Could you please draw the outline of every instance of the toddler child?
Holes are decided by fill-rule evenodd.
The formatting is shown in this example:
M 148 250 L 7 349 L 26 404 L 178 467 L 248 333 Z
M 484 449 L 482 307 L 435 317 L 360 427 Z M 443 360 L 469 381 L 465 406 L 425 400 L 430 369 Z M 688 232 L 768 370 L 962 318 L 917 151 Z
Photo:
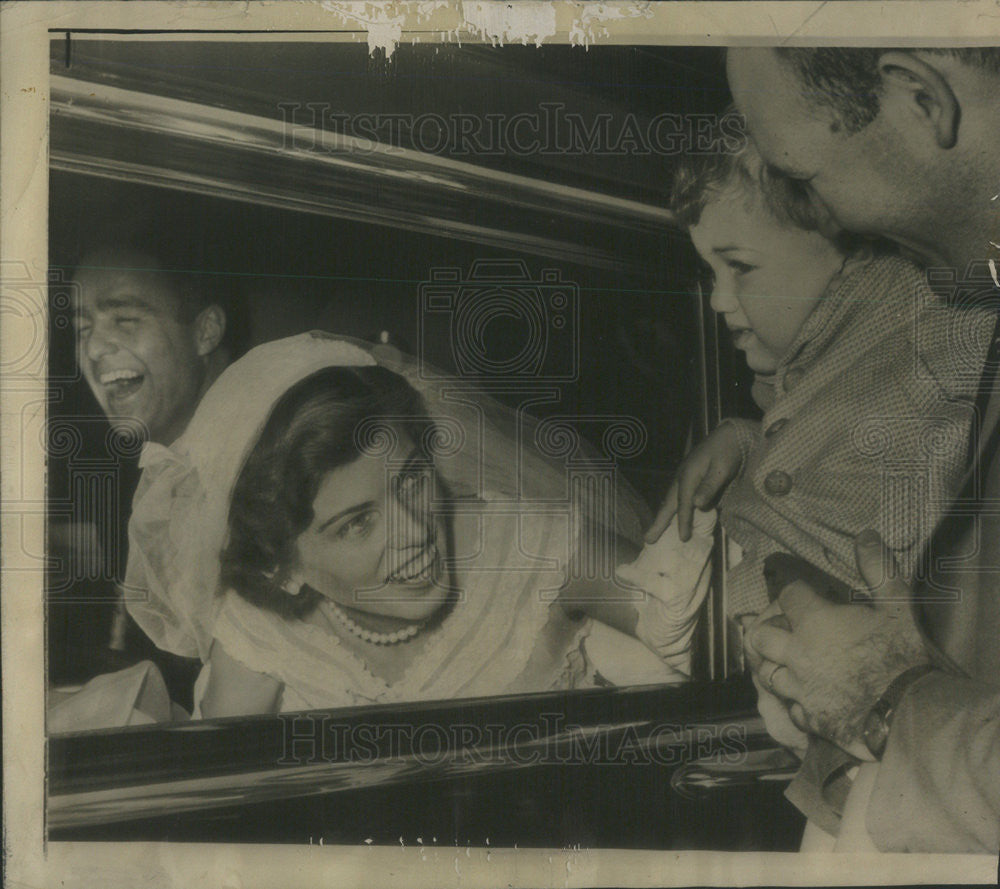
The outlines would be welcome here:
M 976 390 L 996 316 L 986 307 L 952 307 L 932 292 L 918 266 L 860 240 L 821 233 L 819 216 L 794 183 L 771 176 L 750 144 L 739 154 L 686 156 L 678 166 L 672 202 L 679 221 L 687 226 L 697 251 L 712 271 L 711 307 L 722 317 L 755 376 L 751 394 L 764 415 L 761 420 L 726 419 L 683 461 L 659 519 L 646 538 L 652 543 L 676 512 L 679 540 L 689 540 L 695 508 L 708 509 L 722 492 L 719 521 L 744 553 L 727 580 L 730 616 L 758 615 L 769 603 L 761 564 L 773 552 L 794 553 L 854 588 L 858 586 L 853 538 L 865 528 L 875 528 L 894 552 L 904 574 L 912 578 L 926 542 L 957 490 L 966 466 Z
M 671 582 L 668 566 L 688 539 L 702 553 L 711 524 L 705 514 L 720 496 L 719 520 L 744 555 L 727 576 L 727 610 L 732 618 L 745 621 L 769 608 L 762 563 L 769 554 L 781 552 L 798 556 L 853 588 L 863 587 L 855 566 L 854 539 L 861 531 L 874 527 L 893 551 L 905 578 L 912 579 L 930 536 L 962 482 L 967 463 L 975 393 L 996 317 L 985 308 L 951 306 L 932 292 L 918 266 L 858 240 L 824 234 L 819 215 L 796 184 L 770 175 L 751 145 L 738 154 L 687 156 L 680 162 L 673 190 L 672 207 L 713 275 L 711 306 L 723 319 L 755 376 L 751 395 L 763 413 L 762 420 L 726 419 L 684 460 L 639 560 L 618 570 L 621 577 L 652 593 L 640 607 L 636 634 L 683 670 L 704 584 L 693 590 Z M 811 816 L 833 831 L 836 817 Z M 783 740 L 804 747 L 804 734 Z M 675 526 L 659 537 L 676 513 Z

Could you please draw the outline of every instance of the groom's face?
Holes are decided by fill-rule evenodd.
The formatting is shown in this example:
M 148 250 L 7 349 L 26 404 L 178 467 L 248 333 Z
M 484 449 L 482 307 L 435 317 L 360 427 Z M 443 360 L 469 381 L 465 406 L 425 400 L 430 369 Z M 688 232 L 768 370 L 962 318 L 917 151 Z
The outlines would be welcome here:
M 113 425 L 137 424 L 148 439 L 169 445 L 184 429 L 199 400 L 205 376 L 205 361 L 200 350 L 195 321 L 182 317 L 180 297 L 168 285 L 163 274 L 153 269 L 154 259 L 139 254 L 109 251 L 87 256 L 75 277 L 80 291 L 76 331 L 79 361 L 85 378 L 99 404 Z
M 920 178 L 896 131 L 881 113 L 863 129 L 850 134 L 832 109 L 810 97 L 795 71 L 770 48 L 730 49 L 727 59 L 728 77 L 734 100 L 746 118 L 751 138 L 770 167 L 803 185 L 821 216 L 828 217 L 832 226 L 863 234 L 885 236 L 925 256 L 933 245 L 935 224 L 926 211 L 926 201 L 914 201 L 921 186 Z

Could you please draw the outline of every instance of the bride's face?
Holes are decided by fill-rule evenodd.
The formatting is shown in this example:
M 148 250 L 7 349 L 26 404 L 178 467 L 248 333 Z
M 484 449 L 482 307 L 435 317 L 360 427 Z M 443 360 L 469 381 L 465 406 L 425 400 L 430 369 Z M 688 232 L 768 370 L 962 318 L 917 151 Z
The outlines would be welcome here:
M 313 506 L 313 522 L 296 540 L 297 562 L 292 575 L 338 604 L 373 614 L 410 621 L 427 618 L 447 600 L 448 591 L 444 582 L 435 582 L 441 572 L 446 536 L 442 518 L 431 513 L 430 504 L 437 496 L 435 475 L 409 437 L 401 433 L 390 465 L 386 456 L 362 455 L 352 462 L 328 472 L 320 484 Z

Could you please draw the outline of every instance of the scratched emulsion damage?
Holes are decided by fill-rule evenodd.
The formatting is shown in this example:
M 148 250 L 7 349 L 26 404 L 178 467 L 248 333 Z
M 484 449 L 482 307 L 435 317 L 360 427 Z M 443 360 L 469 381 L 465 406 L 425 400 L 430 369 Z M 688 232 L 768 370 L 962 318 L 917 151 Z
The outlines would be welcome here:
M 568 43 L 585 47 L 609 35 L 606 23 L 650 16 L 651 10 L 648 2 L 625 2 L 557 4 L 543 0 L 519 0 L 515 3 L 505 3 L 494 0 L 424 0 L 420 2 L 393 2 L 382 4 L 349 0 L 323 0 L 321 6 L 366 33 L 370 53 L 382 49 L 388 59 L 403 38 L 403 31 L 434 30 L 433 18 L 441 9 L 459 10 L 463 22 L 456 27 L 438 32 L 442 41 L 460 43 L 463 37 L 499 46 L 511 43 L 540 46 L 543 42 L 556 36 L 561 27 L 557 25 L 557 11 L 569 17 L 569 22 L 559 23 L 568 35 Z M 417 43 L 421 35 L 413 34 L 405 38 Z
M 370 54 L 381 48 L 388 59 L 402 38 L 403 28 L 416 29 L 426 26 L 435 12 L 451 5 L 450 0 L 426 0 L 414 3 L 402 3 L 392 2 L 381 4 L 369 2 L 353 2 L 349 0 L 323 0 L 320 6 L 367 33 Z

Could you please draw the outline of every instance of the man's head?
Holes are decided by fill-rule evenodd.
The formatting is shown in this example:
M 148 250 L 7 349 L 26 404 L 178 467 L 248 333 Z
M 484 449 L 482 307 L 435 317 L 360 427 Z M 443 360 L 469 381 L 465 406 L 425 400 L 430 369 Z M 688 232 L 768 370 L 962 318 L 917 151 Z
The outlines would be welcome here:
M 213 297 L 210 278 L 167 269 L 155 255 L 137 248 L 122 246 L 91 250 L 78 265 L 74 278 L 78 286 L 77 338 L 79 359 L 84 377 L 112 425 L 139 424 L 148 440 L 169 444 L 182 433 L 200 399 L 231 358 L 226 340 L 227 319 L 225 309 Z
M 762 155 L 773 168 L 805 184 L 819 208 L 847 230 L 888 237 L 929 261 L 957 264 L 982 257 L 993 232 L 990 222 L 997 206 L 989 201 L 1000 189 L 1000 164 L 995 153 L 1000 117 L 1000 49 L 945 50 L 824 48 L 730 49 L 727 66 L 734 98 Z

